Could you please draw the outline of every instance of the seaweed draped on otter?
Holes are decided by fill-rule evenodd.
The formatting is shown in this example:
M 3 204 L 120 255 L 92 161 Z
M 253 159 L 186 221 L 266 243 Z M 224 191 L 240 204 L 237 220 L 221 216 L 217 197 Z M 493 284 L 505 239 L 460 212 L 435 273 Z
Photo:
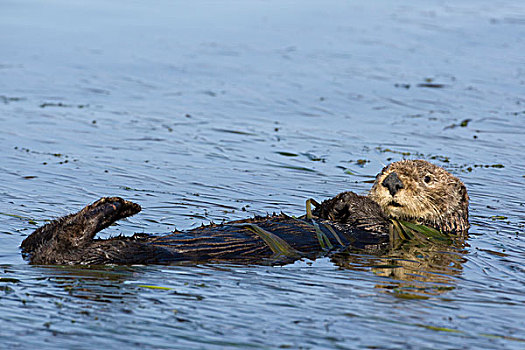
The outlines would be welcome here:
M 235 221 L 219 225 L 213 224 L 190 230 L 164 235 L 137 234 L 131 237 L 121 236 L 105 240 L 95 239 L 96 233 L 122 218 L 136 214 L 141 210 L 139 205 L 117 197 L 105 197 L 75 213 L 53 221 L 37 229 L 21 243 L 22 253 L 34 264 L 123 264 L 170 263 L 178 261 L 228 261 L 258 263 L 295 260 L 302 257 L 315 258 L 352 247 L 374 253 L 389 242 L 392 222 L 403 220 L 413 224 L 426 225 L 447 233 L 468 231 L 468 195 L 462 182 L 443 169 L 423 160 L 406 160 L 390 164 L 377 175 L 376 180 L 368 196 L 361 196 L 351 192 L 344 192 L 319 204 L 311 199 L 307 203 L 317 204 L 313 212 L 307 207 L 307 215 L 297 218 L 290 217 L 283 214 Z

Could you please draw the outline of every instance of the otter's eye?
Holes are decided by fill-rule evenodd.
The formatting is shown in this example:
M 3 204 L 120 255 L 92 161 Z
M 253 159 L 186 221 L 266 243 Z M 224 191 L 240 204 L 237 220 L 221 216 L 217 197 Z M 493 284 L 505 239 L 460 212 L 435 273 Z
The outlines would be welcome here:
M 424 178 L 424 182 L 428 184 L 432 181 L 432 178 L 428 175 L 427 174 Z

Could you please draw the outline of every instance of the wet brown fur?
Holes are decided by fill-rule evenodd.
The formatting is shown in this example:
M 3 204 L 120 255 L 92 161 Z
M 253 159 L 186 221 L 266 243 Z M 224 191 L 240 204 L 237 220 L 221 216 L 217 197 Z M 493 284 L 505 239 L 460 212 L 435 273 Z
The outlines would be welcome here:
M 219 225 L 213 224 L 187 231 L 177 232 L 167 235 L 136 235 L 132 237 L 117 237 L 105 240 L 94 239 L 96 233 L 122 218 L 137 214 L 141 209 L 139 205 L 118 197 L 104 197 L 78 212 L 53 221 L 39 228 L 24 240 L 21 246 L 23 254 L 34 264 L 129 264 L 170 263 L 178 261 L 227 261 L 260 263 L 266 259 L 275 259 L 276 254 L 268 245 L 249 225 L 255 224 L 260 228 L 277 236 L 288 244 L 294 255 L 285 258 L 315 257 L 352 246 L 372 252 L 388 242 L 389 218 L 396 218 L 432 226 L 445 232 L 467 231 L 468 227 L 468 195 L 462 182 L 441 168 L 421 160 L 396 162 L 383 169 L 368 196 L 360 196 L 352 192 L 345 192 L 323 202 L 313 212 L 314 218 L 292 218 L 283 214 L 242 220 Z M 382 183 L 391 172 L 395 172 L 404 185 L 393 197 Z M 328 247 L 322 247 L 318 237 L 320 233 L 326 236 Z M 425 176 L 431 177 L 433 182 L 425 183 Z
M 461 181 L 442 168 L 423 160 L 404 160 L 393 163 L 386 167 L 378 174 L 375 182 L 369 194 L 370 198 L 376 202 L 389 217 L 413 222 L 433 227 L 444 232 L 458 232 L 467 231 L 469 227 L 468 216 L 468 204 L 469 198 L 465 186 Z M 382 185 L 385 178 L 394 171 L 405 186 L 392 197 L 386 187 Z M 431 180 L 426 183 L 425 178 Z

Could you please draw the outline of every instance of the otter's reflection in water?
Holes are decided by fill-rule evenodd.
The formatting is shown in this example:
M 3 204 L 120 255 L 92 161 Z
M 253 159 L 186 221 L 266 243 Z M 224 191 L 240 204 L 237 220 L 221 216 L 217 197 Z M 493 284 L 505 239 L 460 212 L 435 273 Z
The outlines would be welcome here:
M 42 269 L 46 276 L 52 284 L 62 289 L 70 297 L 90 300 L 100 302 L 109 303 L 115 300 L 123 299 L 130 295 L 130 291 L 122 287 L 122 283 L 128 280 L 133 280 L 134 277 L 141 274 L 141 267 L 117 266 L 51 266 L 38 266 L 37 269 Z
M 372 255 L 364 255 L 356 251 L 348 251 L 336 254 L 331 258 L 336 265 L 346 269 L 357 270 L 370 269 L 376 276 L 385 277 L 375 286 L 397 297 L 411 299 L 424 299 L 454 289 L 456 284 L 455 278 L 462 273 L 462 265 L 466 260 L 466 234 L 451 237 L 452 243 L 423 242 L 416 240 L 396 240 L 388 247 L 383 248 L 383 252 L 376 252 Z
M 409 299 L 423 299 L 454 289 L 456 284 L 455 277 L 462 273 L 462 265 L 465 261 L 467 232 L 455 234 L 444 233 L 422 225 L 417 225 L 401 221 L 393 220 L 390 226 L 390 236 L 387 242 L 366 245 L 362 248 L 348 248 L 344 251 L 335 252 L 325 251 L 335 265 L 348 270 L 371 271 L 378 277 L 374 281 L 377 287 L 397 297 Z M 135 294 L 137 290 L 125 288 L 121 289 L 123 285 L 139 278 L 150 270 L 160 272 L 157 266 L 127 266 L 95 265 L 83 267 L 63 266 L 56 266 L 48 268 L 56 276 L 53 280 L 71 296 L 98 301 L 110 302 L 111 300 L 123 298 L 128 294 Z M 228 266 L 223 263 L 213 264 L 200 264 L 196 262 L 173 262 L 183 274 L 196 274 L 198 279 L 203 277 L 203 268 Z M 282 258 L 268 259 L 258 264 L 237 264 L 231 265 L 247 269 L 265 266 L 288 265 Z M 138 287 L 171 290 L 172 288 L 144 285 L 140 283 Z
M 464 236 L 454 237 L 453 244 L 424 243 L 414 240 L 405 240 L 389 247 L 373 247 L 366 253 L 362 250 L 349 250 L 332 255 L 331 261 L 340 268 L 357 271 L 370 271 L 378 278 L 374 278 L 375 288 L 396 297 L 407 299 L 424 299 L 456 289 L 456 277 L 462 273 L 466 253 L 465 248 L 467 244 Z M 258 267 L 251 265 L 227 265 L 217 264 L 194 265 L 187 264 L 174 264 L 173 269 L 164 267 L 158 271 L 159 266 L 97 266 L 87 267 L 69 266 L 65 267 L 51 266 L 45 267 L 47 274 L 56 285 L 62 288 L 71 297 L 107 303 L 120 299 L 133 301 L 140 289 L 166 289 L 180 296 L 192 296 L 200 299 L 200 295 L 186 292 L 173 292 L 173 286 L 190 285 L 197 280 L 202 281 L 209 273 L 209 269 L 231 268 L 252 271 Z M 159 272 L 171 272 L 177 272 L 167 285 L 171 287 L 151 286 L 145 281 Z M 267 270 L 268 265 L 259 267 Z M 130 288 L 124 286 L 131 282 Z M 138 290 L 132 286 L 140 286 Z

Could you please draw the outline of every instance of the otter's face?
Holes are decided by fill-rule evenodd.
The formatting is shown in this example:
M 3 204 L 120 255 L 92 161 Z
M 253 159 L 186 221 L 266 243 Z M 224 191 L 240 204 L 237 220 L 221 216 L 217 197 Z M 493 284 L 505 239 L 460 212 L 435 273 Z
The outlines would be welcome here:
M 383 169 L 381 173 L 377 175 L 376 180 L 370 192 L 370 197 L 379 204 L 385 213 L 393 218 L 424 224 L 446 231 L 466 231 L 468 227 L 468 196 L 464 184 L 458 179 L 442 168 L 423 160 L 404 160 L 391 164 Z

